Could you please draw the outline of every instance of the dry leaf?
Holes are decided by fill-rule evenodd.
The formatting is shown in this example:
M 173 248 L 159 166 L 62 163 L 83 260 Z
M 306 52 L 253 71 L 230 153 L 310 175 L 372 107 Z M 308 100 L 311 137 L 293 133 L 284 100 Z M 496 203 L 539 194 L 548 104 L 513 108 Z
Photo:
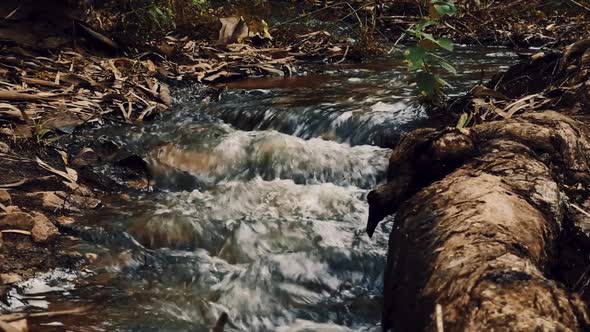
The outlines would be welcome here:
M 76 171 L 68 167 L 65 167 L 66 171 L 66 172 L 58 170 L 43 161 L 37 157 L 36 160 L 37 164 L 44 169 L 62 177 L 71 182 L 76 183 L 78 179 L 78 176 Z
M 221 24 L 221 28 L 219 34 L 218 43 L 224 45 L 232 43 L 239 42 L 248 37 L 249 31 L 247 24 L 241 16 L 239 17 L 232 17 L 218 18 Z

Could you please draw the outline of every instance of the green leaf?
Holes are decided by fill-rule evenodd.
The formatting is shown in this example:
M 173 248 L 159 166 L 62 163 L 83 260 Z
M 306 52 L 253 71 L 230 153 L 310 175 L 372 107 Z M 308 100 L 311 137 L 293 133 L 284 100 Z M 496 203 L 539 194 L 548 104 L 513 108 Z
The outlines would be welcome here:
M 417 24 L 416 22 L 416 26 L 414 30 L 414 31 L 419 32 L 423 31 L 426 27 L 430 26 L 435 23 L 430 19 L 426 18 L 422 18 Z
M 453 51 L 454 49 L 454 45 L 452 41 L 450 39 L 446 38 L 441 38 L 437 40 L 436 41 L 436 42 L 440 47 L 449 51 Z
M 439 63 L 441 67 L 450 73 L 454 75 L 457 75 L 457 71 L 455 67 L 450 63 L 445 60 L 446 61 L 442 61 Z
M 409 63 L 409 69 L 412 70 L 416 70 L 422 68 L 424 63 L 424 59 L 426 55 L 426 51 L 423 47 L 415 46 L 417 47 L 412 47 L 408 48 L 406 55 L 406 58 Z
M 435 39 L 432 34 L 424 33 L 421 34 L 421 35 L 423 39 L 427 40 L 435 44 L 439 47 L 449 51 L 453 51 L 454 47 L 453 43 L 450 39 L 446 38 Z
M 436 82 L 437 80 L 437 85 L 438 87 L 445 86 L 450 88 L 454 87 L 452 85 L 445 80 L 438 76 L 435 76 Z
M 418 88 L 421 93 L 426 96 L 433 96 L 437 89 L 438 84 L 436 76 L 434 74 L 427 72 L 420 72 L 416 74 L 416 79 Z
M 429 53 L 427 56 L 428 60 L 433 62 L 435 63 L 448 72 L 454 75 L 457 75 L 457 71 L 455 67 L 448 61 L 444 58 L 435 54 Z
M 434 5 L 434 8 L 437 12 L 440 17 L 443 17 L 447 15 L 451 15 L 454 14 L 454 7 L 448 4 L 444 4 L 442 5 Z
M 421 39 L 422 37 L 422 32 L 414 29 L 407 29 L 406 31 L 407 33 L 412 35 L 417 39 Z
M 457 10 L 452 1 L 450 0 L 444 0 L 440 1 L 436 0 L 431 2 L 429 9 L 429 15 L 432 19 L 437 20 L 445 16 L 451 16 L 456 14 Z

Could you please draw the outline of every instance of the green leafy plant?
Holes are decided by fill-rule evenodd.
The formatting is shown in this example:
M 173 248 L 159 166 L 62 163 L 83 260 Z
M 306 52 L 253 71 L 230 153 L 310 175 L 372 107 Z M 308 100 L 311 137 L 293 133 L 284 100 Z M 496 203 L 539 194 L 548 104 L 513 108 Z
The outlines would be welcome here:
M 200 16 L 209 8 L 210 0 L 121 0 L 113 3 L 111 8 L 120 13 L 118 16 L 118 31 L 125 44 L 131 45 L 144 43 L 155 38 L 159 38 L 180 27 L 185 27 L 195 22 L 199 22 Z
M 41 120 L 33 120 L 34 127 L 33 128 L 34 133 L 37 144 L 40 144 L 44 142 L 44 137 L 49 134 L 53 131 L 52 130 L 45 127 L 45 123 L 40 121 Z
M 454 47 L 453 42 L 447 38 L 436 38 L 430 33 L 425 32 L 429 27 L 441 24 L 441 20 L 447 16 L 455 15 L 457 11 L 455 6 L 452 0 L 430 0 L 429 5 L 428 16 L 422 18 L 411 28 L 407 32 L 415 42 L 414 46 L 408 48 L 405 53 L 405 58 L 408 63 L 409 70 L 414 71 L 417 88 L 421 96 L 425 98 L 428 102 L 435 104 L 440 104 L 444 102 L 445 96 L 442 88 L 449 85 L 438 73 L 441 69 L 447 72 L 456 75 L 456 70 L 452 64 L 437 53 L 444 51 L 453 51 Z

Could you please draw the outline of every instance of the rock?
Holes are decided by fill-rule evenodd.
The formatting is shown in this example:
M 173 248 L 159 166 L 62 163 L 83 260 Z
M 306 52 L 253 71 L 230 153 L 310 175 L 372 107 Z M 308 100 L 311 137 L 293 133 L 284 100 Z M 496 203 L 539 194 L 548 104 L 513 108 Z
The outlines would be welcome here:
M 58 229 L 46 216 L 42 214 L 37 212 L 33 212 L 34 224 L 31 230 L 32 236 L 33 241 L 37 243 L 42 243 L 49 242 L 53 240 L 60 234 Z
M 94 262 L 98 259 L 98 255 L 95 253 L 87 253 L 83 256 L 90 262 Z
M 15 284 L 23 280 L 21 276 L 15 273 L 8 273 L 4 274 L 0 274 L 0 284 L 6 285 Z
M 34 218 L 30 214 L 22 212 L 13 212 L 5 215 L 0 221 L 0 227 L 6 229 L 10 228 L 15 229 L 29 231 L 33 228 L 34 222 Z
M 72 161 L 72 165 L 79 166 L 77 167 L 85 166 L 94 165 L 98 162 L 98 157 L 96 153 L 93 149 L 89 148 L 84 148 L 76 155 Z
M 20 332 L 29 332 L 28 323 L 26 319 L 20 319 L 22 320 L 13 321 L 9 323 L 8 323 L 11 327 L 12 329 L 7 331 L 13 332 L 11 331 Z
M 52 192 L 40 192 L 27 194 L 26 196 L 36 201 L 44 210 L 52 212 L 59 210 L 64 210 L 72 212 L 79 212 L 83 209 L 95 209 L 100 205 L 101 201 L 95 198 L 82 196 L 59 191 Z
M 12 203 L 11 197 L 7 190 L 3 189 L 0 189 L 0 203 L 1 203 L 5 205 L 11 205 Z
M 10 152 L 10 148 L 6 143 L 2 142 L 0 142 L 0 153 L 6 153 Z
M 51 223 L 43 214 L 36 212 L 32 212 L 31 214 L 22 212 L 15 212 L 5 215 L 0 221 L 0 227 L 6 229 L 14 229 L 27 231 L 31 232 L 31 235 L 34 242 L 40 243 L 49 242 L 59 235 L 59 232 L 56 226 Z
M 3 243 L 3 237 L 1 232 L 0 234 L 0 249 L 2 249 Z
M 71 217 L 63 216 L 61 216 L 56 219 L 58 225 L 62 226 L 69 225 L 75 223 L 75 219 Z
M 12 206 L 7 206 L 5 212 L 9 214 L 12 213 L 17 212 L 21 212 L 20 208 L 18 206 L 10 205 Z

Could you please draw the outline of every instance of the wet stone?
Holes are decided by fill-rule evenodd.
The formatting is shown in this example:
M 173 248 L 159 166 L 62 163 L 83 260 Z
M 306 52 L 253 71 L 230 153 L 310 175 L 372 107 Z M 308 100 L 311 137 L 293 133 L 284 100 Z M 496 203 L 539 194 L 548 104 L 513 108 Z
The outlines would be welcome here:
M 12 202 L 11 197 L 7 190 L 1 189 L 0 190 L 0 203 L 1 203 L 5 205 L 10 205 Z
M 57 224 L 61 226 L 71 225 L 71 224 L 75 223 L 75 219 L 71 217 L 63 216 L 61 216 L 56 219 Z
M 34 223 L 33 227 L 31 231 L 32 237 L 34 242 L 41 243 L 52 241 L 54 239 L 60 234 L 57 228 L 47 217 L 42 214 L 37 212 L 33 212 L 34 219 Z
M 20 208 L 18 206 L 10 205 L 12 206 L 7 206 L 5 210 L 5 212 L 9 214 L 17 212 L 21 212 Z
M 22 212 L 15 212 L 5 215 L 0 221 L 0 228 L 5 229 L 14 229 L 27 231 L 31 232 L 31 235 L 34 242 L 40 243 L 49 242 L 59 235 L 59 232 L 56 226 L 51 223 L 43 214 L 36 212 L 32 212 L 31 214 Z
M 19 275 L 15 273 L 8 273 L 4 274 L 0 274 L 0 284 L 6 285 L 15 284 L 21 281 L 22 281 L 22 277 Z
M 14 213 L 9 213 L 3 217 L 0 221 L 0 228 L 6 229 L 10 228 L 11 229 L 15 229 L 29 231 L 33 228 L 34 222 L 34 218 L 30 214 L 22 212 L 12 212 Z
M 6 143 L 2 142 L 0 142 L 0 153 L 6 153 L 10 152 L 10 148 Z
M 89 197 L 80 196 L 59 191 L 54 192 L 40 192 L 27 194 L 27 196 L 37 201 L 38 204 L 45 210 L 49 211 L 64 210 L 75 212 L 79 212 L 83 209 L 94 209 L 100 205 L 100 200 Z
M 96 153 L 93 149 L 89 148 L 84 148 L 76 155 L 72 162 L 73 165 L 78 166 L 83 166 L 94 165 L 98 162 L 98 157 Z

